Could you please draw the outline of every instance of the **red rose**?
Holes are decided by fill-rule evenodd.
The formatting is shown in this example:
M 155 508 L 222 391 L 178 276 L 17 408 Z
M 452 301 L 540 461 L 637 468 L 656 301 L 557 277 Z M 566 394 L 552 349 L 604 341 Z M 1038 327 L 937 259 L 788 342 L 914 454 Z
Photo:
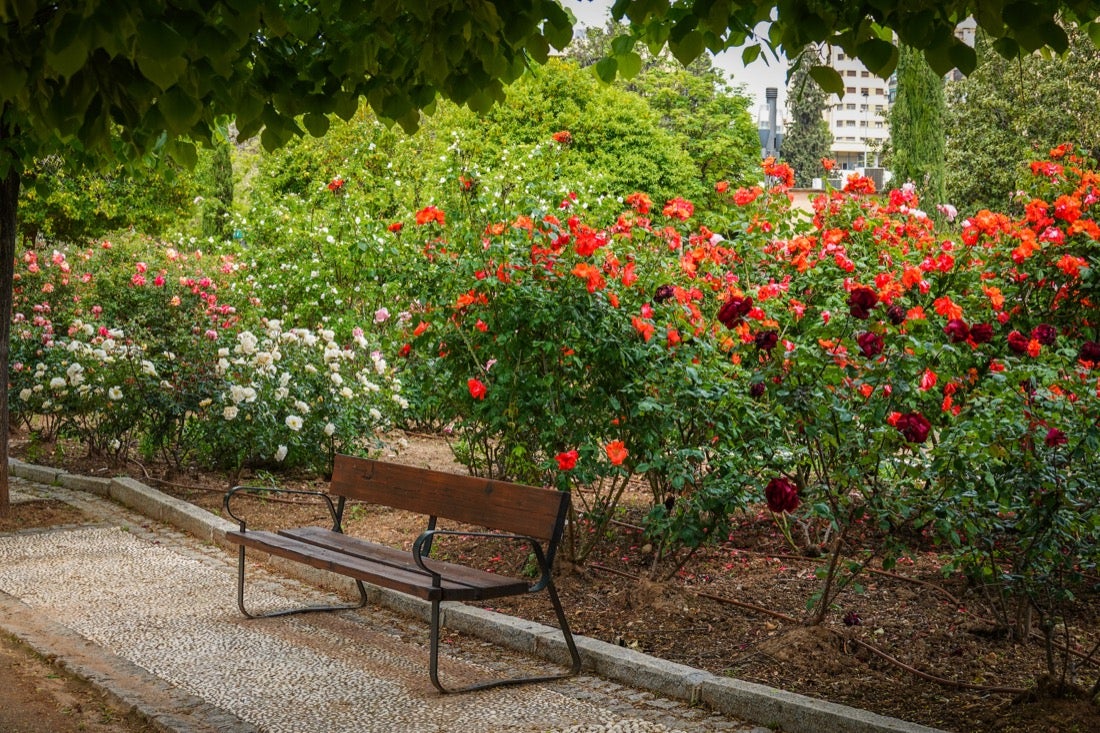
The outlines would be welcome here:
M 793 512 L 799 505 L 799 497 L 797 488 L 791 481 L 784 477 L 777 477 L 770 480 L 765 489 L 765 498 L 769 509 L 774 513 Z
M 881 336 L 872 332 L 863 332 L 856 337 L 856 341 L 865 357 L 871 358 L 881 353 L 884 347 L 884 342 Z
M 1045 438 L 1045 444 L 1049 447 L 1054 447 L 1064 445 L 1068 443 L 1068 439 L 1064 432 L 1056 428 L 1051 428 L 1048 432 Z
M 870 316 L 870 311 L 878 302 L 878 297 L 874 290 L 864 286 L 857 286 L 850 291 L 847 303 L 850 308 L 851 315 L 857 318 L 866 319 Z
M 906 319 L 906 310 L 900 306 L 895 304 L 890 306 L 887 311 L 887 317 L 893 325 L 901 325 Z
M 974 343 L 980 344 L 989 342 L 992 338 L 993 334 L 993 326 L 988 323 L 979 323 L 970 328 L 970 337 Z
M 573 469 L 578 461 L 579 454 L 576 448 L 568 451 L 560 453 L 555 456 L 558 465 L 558 469 L 562 471 L 568 471 Z
M 667 284 L 663 284 L 656 289 L 653 300 L 657 303 L 663 303 L 673 298 L 675 294 L 674 286 Z
M 778 341 L 778 335 L 776 331 L 772 330 L 758 332 L 754 338 L 754 342 L 758 350 L 769 351 L 775 347 Z
M 955 318 L 948 321 L 944 328 L 944 333 L 948 335 L 949 342 L 954 343 L 966 342 L 971 335 L 971 330 L 962 319 Z
M 1020 354 L 1025 354 L 1028 350 L 1029 338 L 1018 331 L 1014 330 L 1007 335 L 1007 341 L 1010 349 L 1014 352 Z
M 1055 343 L 1057 336 L 1057 331 L 1054 326 L 1047 324 L 1040 324 L 1032 330 L 1031 337 L 1036 340 L 1041 344 L 1045 346 L 1050 346 Z
M 911 412 L 899 416 L 895 421 L 894 425 L 908 442 L 919 444 L 925 442 L 929 433 L 931 426 L 930 422 L 921 414 L 917 412 Z
M 718 320 L 724 325 L 731 330 L 741 323 L 742 319 L 752 310 L 753 304 L 753 299 L 749 296 L 740 297 L 736 296 L 732 296 L 723 305 L 718 314 Z
M 479 380 L 475 378 L 469 378 L 467 384 L 470 395 L 475 399 L 480 400 L 484 400 L 487 393 L 487 386 Z
M 1081 360 L 1096 363 L 1100 363 L 1100 342 L 1090 341 L 1082 343 L 1078 358 Z
M 765 393 L 766 388 L 764 382 L 755 382 L 750 385 L 749 392 L 750 396 L 754 398 L 761 398 Z

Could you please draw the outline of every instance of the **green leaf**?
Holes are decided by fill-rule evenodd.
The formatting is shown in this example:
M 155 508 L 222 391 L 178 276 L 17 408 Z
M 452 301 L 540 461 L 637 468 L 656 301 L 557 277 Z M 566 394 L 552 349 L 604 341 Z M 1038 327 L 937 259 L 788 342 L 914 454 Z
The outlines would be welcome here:
M 703 52 L 705 47 L 703 34 L 697 30 L 692 30 L 677 41 L 670 38 L 669 45 L 671 51 L 677 60 L 686 66 L 698 58 Z
M 998 54 L 1007 59 L 1015 59 L 1021 55 L 1021 49 L 1018 43 L 1013 39 L 1006 37 L 1002 37 L 993 42 L 992 46 Z
M 830 67 L 817 65 L 810 68 L 808 73 L 824 92 L 842 96 L 844 92 L 844 85 L 843 80 L 839 73 L 834 69 Z
M 84 65 L 88 57 L 88 49 L 84 39 L 77 39 L 59 51 L 47 50 L 46 58 L 47 64 L 64 77 L 69 78 Z
M 892 73 L 898 62 L 898 50 L 892 43 L 876 38 L 871 38 L 857 47 L 857 55 L 870 71 L 883 78 L 888 77 Z
M 618 62 L 613 58 L 605 58 L 596 63 L 594 67 L 596 76 L 605 83 L 612 83 L 615 79 L 618 68 Z
M 188 169 L 193 169 L 197 163 L 198 158 L 197 151 L 193 143 L 185 140 L 172 140 L 166 147 L 167 152 L 172 159 L 180 165 Z
M 137 61 L 138 67 L 142 74 L 162 90 L 166 90 L 175 84 L 185 73 L 187 66 L 186 60 L 182 58 L 164 59 L 156 59 L 146 56 L 138 56 Z
M 25 88 L 28 77 L 27 72 L 22 68 L 4 64 L 0 64 L 0 97 L 7 99 L 12 99 Z
M 619 72 L 623 78 L 630 79 L 637 75 L 640 71 L 642 67 L 642 58 L 637 53 L 632 52 L 617 57 Z
M 623 55 L 632 51 L 635 44 L 635 39 L 629 35 L 620 35 L 613 39 L 611 43 L 611 51 L 612 55 L 619 56 Z
M 162 21 L 156 20 L 150 20 L 141 23 L 138 27 L 138 52 L 154 59 L 162 60 L 175 59 L 182 55 L 187 45 L 187 41 L 182 35 Z
M 742 64 L 747 66 L 757 60 L 760 56 L 762 52 L 762 47 L 759 45 L 746 46 L 742 51 Z
M 973 72 L 977 65 L 977 56 L 973 48 L 964 43 L 960 43 L 953 46 L 949 54 L 954 66 L 966 76 Z
M 330 124 L 329 119 L 326 115 L 311 112 L 303 116 L 303 123 L 309 133 L 315 137 L 322 137 L 328 131 Z
M 200 119 L 202 112 L 202 106 L 200 102 L 177 86 L 173 87 L 159 97 L 157 101 L 157 106 L 160 110 L 170 131 L 177 133 L 187 132 Z

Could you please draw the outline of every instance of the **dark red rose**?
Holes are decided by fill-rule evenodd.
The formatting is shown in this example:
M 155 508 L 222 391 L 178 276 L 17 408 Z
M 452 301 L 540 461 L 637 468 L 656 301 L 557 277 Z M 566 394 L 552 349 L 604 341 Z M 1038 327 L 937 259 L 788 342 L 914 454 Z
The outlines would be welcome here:
M 895 424 L 896 427 L 907 441 L 913 443 L 923 443 L 927 439 L 931 426 L 930 422 L 921 414 L 917 412 L 911 412 L 899 416 Z
M 1064 445 L 1068 443 L 1068 439 L 1064 432 L 1056 428 L 1051 428 L 1048 432 L 1045 438 L 1045 444 L 1049 447 L 1054 447 Z
M 1028 337 L 1016 330 L 1014 330 L 1008 334 L 1007 341 L 1010 348 L 1013 352 L 1021 354 L 1027 353 L 1029 342 Z
M 879 354 L 883 351 L 884 345 L 883 339 L 879 334 L 871 332 L 863 332 L 856 337 L 856 341 L 865 357 L 870 358 Z
M 870 317 L 870 311 L 878 302 L 878 297 L 874 290 L 864 286 L 857 286 L 850 291 L 847 303 L 850 308 L 851 315 L 857 318 L 866 319 Z
M 1100 363 L 1100 342 L 1090 341 L 1082 343 L 1078 358 L 1081 360 L 1096 363 Z
M 1057 330 L 1054 326 L 1047 324 L 1038 324 L 1032 331 L 1031 336 L 1041 344 L 1045 346 L 1050 346 L 1055 343 L 1057 336 Z
M 799 497 L 797 488 L 791 481 L 784 477 L 777 477 L 770 480 L 765 489 L 765 496 L 768 508 L 775 513 L 792 512 L 799 506 Z
M 987 343 L 992 339 L 993 333 L 993 326 L 988 323 L 979 323 L 970 328 L 970 337 L 976 344 Z
M 755 382 L 750 385 L 749 392 L 750 396 L 754 398 L 761 398 L 765 393 L 766 388 L 764 382 Z
M 663 303 L 673 298 L 675 293 L 674 286 L 665 283 L 657 288 L 654 295 L 654 301 L 657 303 Z
M 778 335 L 776 331 L 772 330 L 757 332 L 759 333 L 755 334 L 754 341 L 757 348 L 764 351 L 769 351 L 777 345 L 778 341 Z
M 950 319 L 944 327 L 944 333 L 947 334 L 948 338 L 951 343 L 958 343 L 967 341 L 971 335 L 971 331 L 967 324 L 961 319 Z
M 740 297 L 736 296 L 732 296 L 723 305 L 718 314 L 718 320 L 729 329 L 734 329 L 752 309 L 753 305 L 753 299 L 749 296 Z
M 895 304 L 890 306 L 887 311 L 887 317 L 893 325 L 900 325 L 906 321 L 906 310 L 900 306 Z

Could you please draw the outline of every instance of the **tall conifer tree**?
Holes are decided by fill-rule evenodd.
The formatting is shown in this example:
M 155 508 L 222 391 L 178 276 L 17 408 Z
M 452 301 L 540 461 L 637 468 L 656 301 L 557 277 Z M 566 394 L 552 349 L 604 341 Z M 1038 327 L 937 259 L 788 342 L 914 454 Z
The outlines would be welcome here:
M 890 112 L 891 136 L 889 166 L 894 176 L 893 183 L 899 186 L 911 180 L 924 200 L 934 204 L 944 202 L 946 169 L 945 134 L 945 99 L 943 78 L 930 68 L 921 52 L 901 44 L 897 72 L 897 95 Z
M 782 146 L 782 159 L 794 168 L 796 187 L 810 187 L 814 178 L 825 175 L 821 160 L 829 156 L 833 141 L 833 137 L 824 118 L 826 99 L 825 93 L 809 74 L 809 59 L 804 59 L 792 75 L 788 90 L 788 118 Z

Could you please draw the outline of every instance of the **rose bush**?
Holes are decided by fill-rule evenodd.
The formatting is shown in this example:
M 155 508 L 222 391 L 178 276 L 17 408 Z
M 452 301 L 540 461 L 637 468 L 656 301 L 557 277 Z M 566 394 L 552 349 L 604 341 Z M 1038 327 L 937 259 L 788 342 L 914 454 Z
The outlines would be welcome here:
M 372 435 L 407 406 L 391 366 L 361 328 L 339 343 L 331 330 L 283 329 L 279 321 L 260 318 L 261 300 L 249 290 L 244 270 L 233 256 L 210 257 L 144 240 L 124 238 L 69 252 L 55 250 L 48 259 L 29 249 L 23 254 L 16 278 L 12 366 L 13 416 L 49 441 L 64 433 L 81 439 L 91 453 L 123 460 L 136 446 L 146 455 L 158 452 L 176 467 L 189 457 L 236 474 L 243 467 L 282 462 L 328 473 L 335 451 L 370 452 Z M 207 261 L 215 265 L 208 273 L 202 269 Z

